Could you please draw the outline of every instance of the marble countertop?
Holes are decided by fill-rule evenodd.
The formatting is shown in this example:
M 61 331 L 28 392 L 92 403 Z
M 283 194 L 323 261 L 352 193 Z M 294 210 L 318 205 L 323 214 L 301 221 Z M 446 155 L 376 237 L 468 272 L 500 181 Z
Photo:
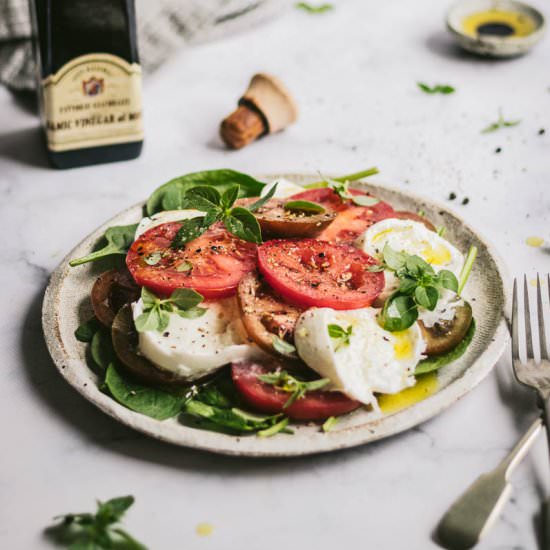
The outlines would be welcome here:
M 47 167 L 32 102 L 0 90 L 0 181 L 4 266 L 0 273 L 3 314 L 0 319 L 0 346 L 4 376 L 0 392 L 3 433 L 0 452 L 0 547 L 12 550 L 50 548 L 41 531 L 57 513 L 93 509 L 94 500 L 132 493 L 137 499 L 125 522 L 130 532 L 154 549 L 310 548 L 359 547 L 385 550 L 437 548 L 430 535 L 444 509 L 477 475 L 496 464 L 537 414 L 533 396 L 513 382 L 507 353 L 483 384 L 437 418 L 403 434 L 372 445 L 327 455 L 287 460 L 252 460 L 215 456 L 158 443 L 118 424 L 85 401 L 56 374 L 41 335 L 40 306 L 48 276 L 68 250 L 95 227 L 125 207 L 146 197 L 154 187 L 180 173 L 223 166 L 256 173 L 295 171 L 351 172 L 374 165 L 382 169 L 378 180 L 446 202 L 450 191 L 458 196 L 449 205 L 496 245 L 512 274 L 550 272 L 550 247 L 527 247 L 526 237 L 541 236 L 550 244 L 550 154 L 549 37 L 525 58 L 496 62 L 473 58 L 454 49 L 443 23 L 446 2 L 432 0 L 372 2 L 341 0 L 333 12 L 314 17 L 293 9 L 272 23 L 227 39 L 183 51 L 145 81 L 146 146 L 139 160 L 59 172 Z M 295 94 L 301 109 L 300 121 L 289 130 L 234 153 L 224 149 L 217 136 L 217 124 L 233 107 L 250 76 L 259 70 L 278 74 Z M 486 550 L 537 548 L 534 532 L 541 500 L 549 488 L 546 444 L 542 437 L 514 476 L 514 495 L 500 522 L 479 547 Z M 425 95 L 416 88 L 417 81 L 452 84 L 458 91 L 450 96 Z M 506 118 L 522 120 L 519 126 L 484 135 L 479 131 L 496 119 L 501 107 Z M 195 527 L 203 521 L 214 526 L 211 536 L 199 537 Z

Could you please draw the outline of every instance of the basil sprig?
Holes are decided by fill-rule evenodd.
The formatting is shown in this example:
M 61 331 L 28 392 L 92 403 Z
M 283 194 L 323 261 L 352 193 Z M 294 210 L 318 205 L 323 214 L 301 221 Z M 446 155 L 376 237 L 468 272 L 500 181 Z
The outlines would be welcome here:
M 327 378 L 324 378 L 311 381 L 302 381 L 289 374 L 286 370 L 278 370 L 274 372 L 257 376 L 258 379 L 263 382 L 274 386 L 278 389 L 282 390 L 291 394 L 289 398 L 283 406 L 284 410 L 297 400 L 303 397 L 307 391 L 311 391 L 318 390 L 326 386 L 331 381 Z
M 335 350 L 336 352 L 343 347 L 349 346 L 351 337 L 353 332 L 352 324 L 346 328 L 344 328 L 337 324 L 329 324 L 327 327 L 330 338 L 336 341 Z
M 379 203 L 381 199 L 368 195 L 357 195 L 352 193 L 349 189 L 349 185 L 350 181 L 348 180 L 343 181 L 327 178 L 326 180 L 329 186 L 343 201 L 350 200 L 355 204 L 359 206 L 373 206 Z
M 206 312 L 205 308 L 197 307 L 203 300 L 202 295 L 192 289 L 184 288 L 176 289 L 169 298 L 162 299 L 143 286 L 141 293 L 141 297 L 143 304 L 143 311 L 135 320 L 135 327 L 138 332 L 153 331 L 163 332 L 167 327 L 170 319 L 170 313 L 175 313 L 184 318 L 190 319 L 200 317 Z
M 262 242 L 261 227 L 252 212 L 258 209 L 273 197 L 277 187 L 275 184 L 266 195 L 247 207 L 233 206 L 239 195 L 239 186 L 235 185 L 220 193 L 215 187 L 203 186 L 196 186 L 188 191 L 182 205 L 183 208 L 195 209 L 205 213 L 205 215 L 183 221 L 181 226 L 171 244 L 172 248 L 181 248 L 188 242 L 195 239 L 205 232 L 210 226 L 217 222 L 222 222 L 228 231 L 243 240 L 258 244 Z
M 383 328 L 392 332 L 404 330 L 410 327 L 418 318 L 418 307 L 423 307 L 431 311 L 435 309 L 441 294 L 441 290 L 446 289 L 456 293 L 459 285 L 456 277 L 450 270 L 442 270 L 436 273 L 432 266 L 418 256 L 396 251 L 386 244 L 383 250 L 383 266 L 373 266 L 371 270 L 389 269 L 395 273 L 399 280 L 399 288 L 386 300 L 380 316 L 380 322 Z
M 57 544 L 65 546 L 71 549 L 101 549 L 118 548 L 128 550 L 148 550 L 145 546 L 134 538 L 119 525 L 125 512 L 134 504 L 134 496 L 124 496 L 111 499 L 105 502 L 98 501 L 96 513 L 73 513 L 57 516 L 54 520 L 61 520 L 56 524 L 47 528 L 45 534 Z
M 293 201 L 289 201 L 284 204 L 284 209 L 289 211 L 302 213 L 307 214 L 321 214 L 326 211 L 324 207 L 317 203 L 309 201 L 303 200 L 295 200 Z
M 103 247 L 81 258 L 70 260 L 69 265 L 73 267 L 97 260 L 112 255 L 125 255 L 133 242 L 138 224 L 133 224 L 125 226 L 116 226 L 108 228 L 105 232 L 103 239 L 106 243 Z
M 451 94 L 455 92 L 455 88 L 449 85 L 445 84 L 438 84 L 431 86 L 421 82 L 416 83 L 420 89 L 424 92 L 428 94 L 441 94 L 446 95 Z

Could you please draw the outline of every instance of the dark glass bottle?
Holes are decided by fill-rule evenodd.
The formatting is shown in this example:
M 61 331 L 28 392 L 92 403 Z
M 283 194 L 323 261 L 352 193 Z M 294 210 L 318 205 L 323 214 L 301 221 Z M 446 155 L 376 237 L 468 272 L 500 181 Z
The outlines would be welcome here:
M 59 169 L 136 158 L 141 152 L 143 141 L 141 93 L 141 70 L 138 57 L 134 0 L 32 0 L 31 5 L 36 38 L 35 49 L 41 110 L 50 162 Z

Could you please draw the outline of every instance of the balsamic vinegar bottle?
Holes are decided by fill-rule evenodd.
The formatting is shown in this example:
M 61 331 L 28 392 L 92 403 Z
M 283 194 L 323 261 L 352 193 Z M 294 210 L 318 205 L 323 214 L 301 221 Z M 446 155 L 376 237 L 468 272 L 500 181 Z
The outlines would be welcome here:
M 66 168 L 136 158 L 141 152 L 143 141 L 141 90 L 141 70 L 138 57 L 134 0 L 31 0 L 31 9 L 36 38 L 35 45 L 41 113 L 44 126 L 49 159 L 56 168 Z

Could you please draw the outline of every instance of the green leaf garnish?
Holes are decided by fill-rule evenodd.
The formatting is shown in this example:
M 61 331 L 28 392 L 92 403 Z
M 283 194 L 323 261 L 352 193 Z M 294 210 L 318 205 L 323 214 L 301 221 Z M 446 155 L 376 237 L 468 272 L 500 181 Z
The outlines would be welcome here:
M 331 416 L 323 423 L 322 427 L 322 431 L 326 433 L 332 430 L 332 428 L 336 425 L 338 421 L 338 417 Z
M 45 530 L 46 535 L 58 545 L 66 546 L 72 550 L 95 550 L 116 548 L 122 550 L 147 550 L 147 548 L 119 526 L 123 516 L 134 503 L 134 496 L 125 496 L 111 499 L 105 502 L 98 501 L 96 513 L 74 513 L 56 516 L 55 520 L 62 520 Z
M 258 437 L 271 437 L 281 432 L 286 431 L 290 418 L 286 417 L 281 420 L 270 427 L 257 432 Z
M 516 126 L 520 124 L 521 120 L 506 121 L 503 117 L 502 111 L 503 110 L 499 109 L 499 116 L 497 121 L 484 128 L 481 132 L 483 134 L 487 133 L 491 133 L 500 129 L 503 128 Z
M 295 212 L 302 212 L 306 214 L 318 214 L 323 213 L 326 211 L 324 207 L 316 203 L 304 200 L 296 200 L 287 202 L 283 209 Z
M 331 339 L 336 340 L 335 351 L 337 351 L 343 347 L 349 346 L 351 337 L 353 333 L 353 328 L 350 324 L 345 330 L 342 326 L 335 324 L 329 324 L 327 327 L 328 333 Z
M 455 88 L 449 85 L 445 84 L 438 84 L 434 86 L 430 87 L 430 86 L 424 83 L 418 82 L 417 84 L 420 89 L 424 92 L 428 94 L 438 94 L 436 93 L 447 95 L 455 92 Z
M 241 207 L 236 207 L 231 210 L 229 215 L 224 218 L 223 222 L 228 231 L 243 240 L 259 244 L 262 242 L 261 228 L 256 218 L 248 209 Z
M 81 324 L 76 330 L 74 334 L 77 340 L 81 342 L 87 343 L 91 342 L 93 337 L 102 325 L 95 316 L 86 321 Z
M 153 252 L 143 257 L 145 263 L 146 263 L 151 266 L 153 266 L 159 263 L 162 258 L 162 253 L 160 252 Z
M 203 300 L 203 296 L 191 289 L 185 288 L 176 289 L 169 298 L 162 299 L 158 297 L 144 286 L 141 291 L 141 297 L 143 304 L 143 311 L 134 321 L 135 327 L 138 332 L 155 331 L 162 332 L 167 328 L 170 318 L 169 313 L 175 313 L 184 318 L 194 318 L 202 316 L 206 312 L 206 308 L 197 307 Z
M 333 4 L 328 3 L 324 3 L 315 5 L 305 2 L 297 2 L 295 7 L 304 11 L 311 14 L 320 14 L 325 13 L 334 9 Z
M 471 246 L 468 253 L 464 264 L 460 274 L 459 281 L 456 292 L 460 295 L 462 292 L 470 275 L 473 265 L 477 256 L 478 250 L 476 246 Z
M 146 209 L 149 216 L 164 210 L 179 210 L 184 208 L 184 201 L 189 190 L 197 186 L 208 186 L 217 190 L 221 196 L 229 187 L 239 186 L 239 198 L 259 196 L 265 184 L 246 174 L 226 169 L 190 173 L 173 179 L 156 189 L 149 198 L 146 204 Z
M 283 355 L 294 355 L 296 352 L 296 347 L 275 335 L 272 336 L 273 347 L 275 350 Z
M 98 260 L 102 258 L 114 255 L 125 255 L 133 242 L 138 224 L 133 224 L 125 226 L 116 226 L 106 229 L 103 239 L 106 243 L 103 247 L 82 258 L 74 259 L 69 262 L 69 266 L 73 267 Z
M 342 183 L 361 180 L 362 179 L 379 173 L 379 170 L 375 167 L 374 167 L 358 172 L 338 177 L 332 178 L 333 181 L 337 182 Z M 329 182 L 323 179 L 319 181 L 305 185 L 304 188 L 307 189 L 324 188 L 329 187 Z
M 102 371 L 106 371 L 110 363 L 115 360 L 116 356 L 113 346 L 110 330 L 102 326 L 94 335 L 91 341 L 90 350 L 90 354 L 94 362 Z
M 199 217 L 191 218 L 183 221 L 171 244 L 171 247 L 176 249 L 181 248 L 188 242 L 194 240 L 204 233 L 208 228 L 209 226 L 206 222 L 206 217 L 201 216 Z
M 291 394 L 289 398 L 285 403 L 283 409 L 287 408 L 298 399 L 302 398 L 308 391 L 313 391 L 318 390 L 326 386 L 331 381 L 327 378 L 324 378 L 311 381 L 302 381 L 289 374 L 286 370 L 278 370 L 271 373 L 260 375 L 256 377 L 263 382 L 274 386 L 278 389 L 287 392 Z
M 186 260 L 176 266 L 176 271 L 180 272 L 184 272 L 191 271 L 193 268 L 193 264 L 189 261 Z
M 274 195 L 277 189 L 278 183 L 275 183 L 271 188 L 266 195 L 262 197 L 247 207 L 251 212 L 255 212 L 271 199 Z

